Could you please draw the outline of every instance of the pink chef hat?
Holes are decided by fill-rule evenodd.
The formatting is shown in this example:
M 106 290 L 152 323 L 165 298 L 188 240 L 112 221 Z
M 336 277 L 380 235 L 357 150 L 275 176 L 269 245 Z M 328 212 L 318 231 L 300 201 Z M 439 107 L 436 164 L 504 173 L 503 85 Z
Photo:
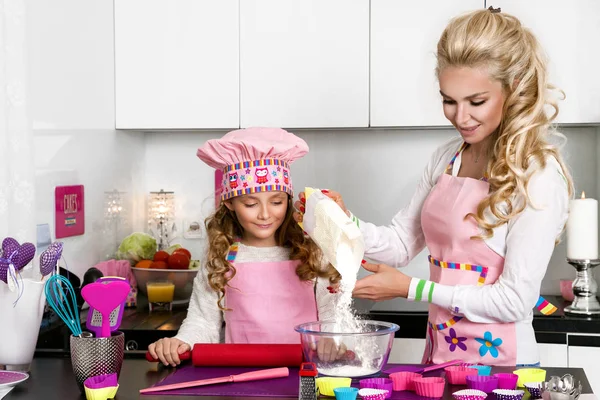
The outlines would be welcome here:
M 292 182 L 288 166 L 294 161 L 305 155 L 308 151 L 308 146 L 305 141 L 291 133 L 279 128 L 249 128 L 231 131 L 219 139 L 208 140 L 197 152 L 197 156 L 209 166 L 223 171 L 223 180 L 221 184 L 221 199 L 224 200 L 245 194 L 273 191 L 283 191 L 293 196 Z

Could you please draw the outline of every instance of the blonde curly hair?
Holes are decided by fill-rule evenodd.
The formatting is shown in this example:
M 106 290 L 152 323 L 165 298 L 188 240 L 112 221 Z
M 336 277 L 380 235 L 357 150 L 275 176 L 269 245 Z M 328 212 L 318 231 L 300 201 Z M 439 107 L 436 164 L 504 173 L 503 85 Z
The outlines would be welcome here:
M 243 229 L 234 212 L 228 209 L 222 202 L 217 210 L 205 221 L 208 239 L 208 246 L 206 262 L 204 267 L 208 269 L 208 282 L 211 288 L 219 294 L 217 304 L 220 310 L 227 311 L 232 311 L 223 306 L 227 284 L 236 275 L 236 269 L 226 258 L 230 248 L 235 239 L 243 236 Z M 293 210 L 292 199 L 288 194 L 288 201 L 286 214 L 284 221 L 275 234 L 277 246 L 290 247 L 290 260 L 297 260 L 301 261 L 296 270 L 296 274 L 301 281 L 308 281 L 320 277 L 329 278 L 330 282 L 335 285 L 340 279 L 340 275 L 330 264 L 325 271 L 322 267 L 323 263 L 322 251 L 310 238 L 305 236 L 301 228 L 293 218 Z
M 528 192 L 528 185 L 532 174 L 545 168 L 547 157 L 554 157 L 560 165 L 568 187 L 569 197 L 573 195 L 573 185 L 571 177 L 557 147 L 549 142 L 551 136 L 562 136 L 551 125 L 558 113 L 558 104 L 549 94 L 557 89 L 548 83 L 547 61 L 539 43 L 533 34 L 515 17 L 505 13 L 488 10 L 478 10 L 453 19 L 443 32 L 437 46 L 437 75 L 447 67 L 486 68 L 492 80 L 502 83 L 505 97 L 500 125 L 493 134 L 487 151 L 488 161 L 485 171 L 490 187 L 490 194 L 478 204 L 476 213 L 467 215 L 474 218 L 483 232 L 478 238 L 490 238 L 493 234 L 493 229 L 502 225 L 521 213 L 528 204 L 534 207 Z M 494 216 L 495 222 L 486 221 L 483 214 L 488 208 Z M 507 213 L 500 210 L 503 203 L 507 205 Z M 548 106 L 554 111 L 550 116 L 545 110 Z M 564 93 L 559 91 L 564 100 Z

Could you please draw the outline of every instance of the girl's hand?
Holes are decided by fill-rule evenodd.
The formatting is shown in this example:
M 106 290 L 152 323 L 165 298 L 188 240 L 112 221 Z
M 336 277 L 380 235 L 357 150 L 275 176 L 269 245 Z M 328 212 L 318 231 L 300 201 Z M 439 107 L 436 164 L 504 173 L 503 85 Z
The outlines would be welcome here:
M 407 297 L 412 278 L 406 275 L 394 268 L 384 264 L 371 264 L 363 261 L 362 267 L 369 271 L 374 273 L 357 281 L 353 291 L 353 297 L 367 299 L 377 301 L 381 301 L 393 299 L 399 297 Z
M 148 350 L 154 359 L 157 359 L 166 366 L 170 365 L 174 367 L 180 364 L 181 362 L 179 355 L 187 351 L 191 350 L 191 348 L 187 343 L 175 338 L 163 338 L 149 345 Z
M 322 338 L 317 342 L 316 349 L 319 360 L 326 362 L 331 362 L 339 359 L 346 355 L 347 349 L 346 345 L 342 343 L 338 346 L 333 338 Z
M 303 215 L 305 211 L 305 205 L 306 201 L 304 192 L 300 192 L 298 196 L 299 200 L 294 203 L 294 208 L 298 211 L 294 211 L 293 216 L 296 222 L 303 222 Z M 341 194 L 333 190 L 321 189 L 321 192 L 335 201 L 346 214 L 349 215 L 349 212 L 346 207 L 343 200 Z

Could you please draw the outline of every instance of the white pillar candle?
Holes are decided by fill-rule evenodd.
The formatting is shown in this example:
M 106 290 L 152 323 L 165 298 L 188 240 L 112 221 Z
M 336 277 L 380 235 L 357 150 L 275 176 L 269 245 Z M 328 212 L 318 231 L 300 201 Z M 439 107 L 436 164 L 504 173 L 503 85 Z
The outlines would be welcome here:
M 587 259 L 598 259 L 598 202 L 596 199 L 586 198 L 583 191 L 580 199 L 574 199 L 570 201 L 569 214 L 567 225 L 567 258 L 580 260 Z

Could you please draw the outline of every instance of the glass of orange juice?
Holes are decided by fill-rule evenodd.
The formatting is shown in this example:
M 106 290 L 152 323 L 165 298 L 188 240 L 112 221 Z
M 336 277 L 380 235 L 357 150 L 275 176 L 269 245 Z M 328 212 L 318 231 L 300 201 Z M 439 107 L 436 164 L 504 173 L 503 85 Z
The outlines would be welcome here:
M 150 312 L 161 310 L 172 311 L 172 304 L 174 296 L 174 292 L 175 286 L 173 282 L 168 280 L 156 280 L 147 282 L 146 288 Z

